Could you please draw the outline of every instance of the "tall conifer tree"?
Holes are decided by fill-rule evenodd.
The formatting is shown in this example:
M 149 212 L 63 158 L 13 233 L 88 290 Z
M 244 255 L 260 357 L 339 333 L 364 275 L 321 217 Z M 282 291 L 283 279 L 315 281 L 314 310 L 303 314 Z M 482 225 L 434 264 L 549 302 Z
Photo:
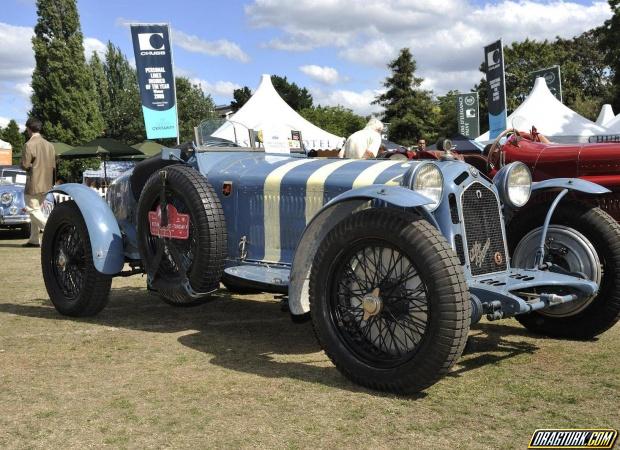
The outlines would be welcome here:
M 103 120 L 97 104 L 91 71 L 87 67 L 84 54 L 83 41 L 79 17 L 75 0 L 37 0 L 37 8 L 38 20 L 34 30 L 33 45 L 36 63 L 32 78 L 32 107 L 31 114 L 44 122 L 43 132 L 48 139 L 61 141 L 73 145 L 83 144 L 100 135 L 103 130 Z

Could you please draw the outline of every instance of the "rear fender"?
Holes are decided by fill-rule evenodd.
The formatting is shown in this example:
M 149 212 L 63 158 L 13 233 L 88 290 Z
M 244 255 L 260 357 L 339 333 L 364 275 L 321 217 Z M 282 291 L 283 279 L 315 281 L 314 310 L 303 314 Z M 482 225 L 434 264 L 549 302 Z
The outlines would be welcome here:
M 72 183 L 59 185 L 50 191 L 70 196 L 77 205 L 85 222 L 88 232 L 92 251 L 94 267 L 101 273 L 111 275 L 119 273 L 124 265 L 124 256 L 122 236 L 116 219 L 108 205 L 95 190 L 81 184 Z
M 310 273 L 315 254 L 324 238 L 336 225 L 356 212 L 372 207 L 369 202 L 375 200 L 386 202 L 388 207 L 395 208 L 411 208 L 439 229 L 434 217 L 422 206 L 433 202 L 429 199 L 418 193 L 399 186 L 371 185 L 365 187 L 348 191 L 334 198 L 321 209 L 312 219 L 305 230 L 296 249 L 292 265 L 289 284 L 289 309 L 293 315 L 301 315 L 310 312 L 309 295 L 309 283 Z

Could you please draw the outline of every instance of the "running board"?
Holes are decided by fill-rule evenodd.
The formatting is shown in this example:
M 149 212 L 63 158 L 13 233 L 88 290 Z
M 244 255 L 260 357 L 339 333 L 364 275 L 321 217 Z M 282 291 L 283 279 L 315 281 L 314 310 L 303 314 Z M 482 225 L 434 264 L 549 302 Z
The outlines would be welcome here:
M 229 267 L 224 270 L 225 274 L 233 278 L 240 279 L 265 288 L 271 287 L 276 288 L 278 292 L 288 288 L 289 283 L 290 271 L 288 268 L 278 268 L 262 266 L 248 265 L 244 265 L 238 266 Z

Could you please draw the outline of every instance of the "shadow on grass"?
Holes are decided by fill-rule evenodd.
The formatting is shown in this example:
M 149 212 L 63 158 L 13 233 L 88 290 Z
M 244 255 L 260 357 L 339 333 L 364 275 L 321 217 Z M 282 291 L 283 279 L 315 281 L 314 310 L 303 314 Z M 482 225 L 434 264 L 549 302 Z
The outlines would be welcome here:
M 256 296 L 249 295 L 232 297 L 225 291 L 216 292 L 211 301 L 197 307 L 183 308 L 169 306 L 142 288 L 127 287 L 120 289 L 112 289 L 109 304 L 98 316 L 87 318 L 71 318 L 59 315 L 47 299 L 36 299 L 44 305 L 0 304 L 0 312 L 59 321 L 71 321 L 140 331 L 160 333 L 174 333 L 189 332 L 178 337 L 178 343 L 211 356 L 210 363 L 236 371 L 258 375 L 267 378 L 289 378 L 359 392 L 368 392 L 378 396 L 389 395 L 366 390 L 347 381 L 320 351 L 310 323 L 298 324 L 291 323 L 288 313 L 283 313 L 277 301 L 257 300 Z M 531 354 L 539 348 L 531 343 L 506 338 L 517 335 L 532 337 L 527 331 L 518 326 L 481 323 L 474 326 L 465 351 L 457 369 L 448 375 L 453 376 L 523 354 Z M 409 398 L 414 399 L 424 397 L 423 393 Z
M 505 339 L 508 337 L 521 336 L 530 338 L 534 336 L 525 329 L 519 326 L 513 326 L 497 323 L 479 323 L 472 326 L 465 350 L 461 358 L 458 363 L 460 367 L 449 374 L 449 376 L 458 376 L 466 372 L 524 354 L 533 354 L 539 347 L 529 342 L 523 341 L 516 341 L 513 339 Z

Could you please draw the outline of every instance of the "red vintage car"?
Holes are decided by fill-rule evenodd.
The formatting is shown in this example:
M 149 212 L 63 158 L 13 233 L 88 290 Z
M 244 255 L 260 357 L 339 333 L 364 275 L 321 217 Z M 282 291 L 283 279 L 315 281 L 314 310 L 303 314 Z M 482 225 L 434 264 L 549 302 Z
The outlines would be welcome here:
M 515 161 L 521 161 L 528 166 L 532 174 L 533 181 L 541 181 L 552 178 L 579 178 L 599 184 L 609 189 L 611 193 L 593 197 L 582 197 L 583 201 L 599 206 L 613 217 L 620 222 L 620 143 L 551 143 L 533 127 L 529 133 L 512 129 L 507 130 L 495 139 L 487 155 L 463 155 L 465 160 L 478 168 L 492 178 L 501 167 Z

